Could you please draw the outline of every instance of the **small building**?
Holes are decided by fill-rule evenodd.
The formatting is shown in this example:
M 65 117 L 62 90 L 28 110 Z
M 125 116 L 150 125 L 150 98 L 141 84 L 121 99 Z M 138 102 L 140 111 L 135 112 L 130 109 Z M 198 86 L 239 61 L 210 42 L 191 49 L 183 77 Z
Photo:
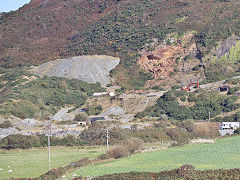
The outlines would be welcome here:
M 110 95 L 108 96 L 113 97 L 115 96 L 115 93 L 113 92 L 96 92 L 98 93 L 93 93 L 93 97 L 98 97 L 106 95 Z
M 233 95 L 240 96 L 240 91 L 237 91 L 233 93 L 235 94 Z
M 98 121 L 103 121 L 107 119 L 104 117 L 93 117 L 88 119 L 92 122 L 91 123 Z
M 96 93 L 93 93 L 94 98 L 95 97 L 99 97 L 105 95 L 107 95 L 107 92 L 100 92 Z
M 219 133 L 223 136 L 229 134 L 234 134 L 234 131 L 239 128 L 239 122 L 222 122 L 219 129 Z
M 230 86 L 226 85 L 219 87 L 219 91 L 222 92 L 228 91 L 226 92 L 230 91 L 231 87 L 230 89 Z
M 82 126 L 86 126 L 87 125 L 86 121 L 80 121 L 82 122 L 78 122 L 77 121 L 78 125 Z

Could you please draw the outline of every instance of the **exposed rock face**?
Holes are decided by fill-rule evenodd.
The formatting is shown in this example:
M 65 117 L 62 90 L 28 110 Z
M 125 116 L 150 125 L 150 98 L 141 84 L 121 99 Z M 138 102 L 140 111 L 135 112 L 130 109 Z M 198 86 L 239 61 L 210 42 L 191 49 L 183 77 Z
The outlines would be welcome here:
M 74 57 L 67 59 L 60 59 L 50 62 L 45 63 L 34 69 L 33 72 L 41 76 L 45 75 L 48 76 L 55 76 L 78 79 L 86 82 L 93 83 L 99 82 L 104 86 L 105 86 L 110 83 L 110 81 L 109 72 L 113 69 L 120 63 L 120 59 L 115 57 L 107 56 L 101 55 L 103 56 L 82 56 Z
M 240 39 L 239 37 L 235 36 L 228 38 L 225 42 L 221 43 L 220 47 L 216 50 L 216 55 L 218 59 L 219 59 L 226 54 L 229 53 L 230 49 L 234 46 L 236 45 L 236 41 Z
M 193 34 L 189 33 L 191 34 L 186 34 L 183 38 L 175 40 L 173 41 L 174 45 L 167 45 L 163 43 L 154 49 L 156 50 L 150 51 L 145 50 L 141 52 L 141 57 L 138 62 L 140 66 L 140 68 L 151 73 L 154 77 L 156 79 L 148 81 L 149 86 L 153 86 L 162 82 L 163 81 L 158 79 L 165 79 L 170 77 L 171 72 L 174 72 L 175 70 L 180 71 L 184 73 L 189 73 L 192 69 L 194 65 L 191 61 L 190 65 L 189 62 L 184 58 L 188 55 L 192 58 L 194 58 L 196 54 L 196 45 L 190 41 L 192 40 Z M 177 63 L 177 61 L 182 63 Z
M 164 77 L 174 70 L 172 66 L 176 60 L 171 57 L 173 55 L 171 54 L 176 54 L 179 50 L 179 48 L 171 47 L 160 47 L 154 51 L 144 53 L 141 58 L 140 57 L 139 63 L 144 70 L 151 72 L 154 76 L 155 77 Z

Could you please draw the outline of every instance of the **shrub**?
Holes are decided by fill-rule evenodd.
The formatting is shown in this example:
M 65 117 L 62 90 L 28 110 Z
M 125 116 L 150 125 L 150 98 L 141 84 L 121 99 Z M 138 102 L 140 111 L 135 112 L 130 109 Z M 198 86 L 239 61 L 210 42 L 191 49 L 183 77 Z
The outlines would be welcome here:
M 85 121 L 85 122 L 89 120 L 89 119 L 86 113 L 82 112 L 82 113 L 75 115 L 74 120 L 75 121 L 82 122 L 80 121 Z
M 100 105 L 96 105 L 98 106 L 91 107 L 86 110 L 88 111 L 86 111 L 88 115 L 99 115 L 102 111 L 102 106 Z
M 177 168 L 177 175 L 188 178 L 191 178 L 191 174 L 193 173 L 195 169 L 194 166 L 190 165 L 185 165 L 181 166 L 178 170 Z
M 192 58 L 191 55 L 186 55 L 184 58 L 184 60 L 187 60 Z
M 128 156 L 129 154 L 129 152 L 126 146 L 122 145 L 117 145 L 113 147 L 107 151 L 107 154 L 109 158 L 114 158 L 116 159 Z
M 38 138 L 33 136 L 16 135 L 10 135 L 4 138 L 0 141 L 0 147 L 6 149 L 13 149 L 18 148 L 27 149 L 33 147 L 40 147 L 42 142 L 38 141 Z
M 172 139 L 176 139 L 180 137 L 180 135 L 178 131 L 174 128 L 175 129 L 170 129 L 167 131 L 167 135 Z
M 239 134 L 240 134 L 240 128 L 239 128 L 235 130 L 234 133 Z
M 0 124 L 0 128 L 8 128 L 13 127 L 13 124 L 8 120 L 6 121 L 4 121 L 4 122 Z
M 194 66 L 192 70 L 195 71 L 197 71 L 201 68 L 199 67 L 201 66 L 198 65 Z
M 98 156 L 99 159 L 104 160 L 108 159 L 108 155 L 106 154 L 100 154 L 102 155 Z
M 172 88 L 174 90 L 182 88 L 181 87 L 181 85 L 174 85 Z
M 124 144 L 127 148 L 128 150 L 131 154 L 135 152 L 140 149 L 143 143 L 143 141 L 137 138 L 131 138 L 127 140 L 124 142 Z
M 200 123 L 195 123 L 193 126 L 193 132 L 203 137 L 216 137 L 218 135 L 219 131 L 219 125 L 218 123 L 210 122 L 202 122 Z
M 180 99 L 182 102 L 186 101 L 186 97 L 185 96 L 181 96 L 183 97 L 180 97 Z
M 235 87 L 231 88 L 228 92 L 228 95 L 234 94 L 234 92 L 238 91 L 240 88 L 240 87 Z

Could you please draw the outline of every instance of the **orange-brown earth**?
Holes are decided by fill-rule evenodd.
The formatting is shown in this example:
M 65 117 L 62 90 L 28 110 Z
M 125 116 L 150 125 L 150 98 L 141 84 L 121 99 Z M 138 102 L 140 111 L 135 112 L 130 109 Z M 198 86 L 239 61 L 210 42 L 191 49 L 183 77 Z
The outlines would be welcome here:
M 184 64 L 189 63 L 184 59 L 188 54 L 189 56 L 192 52 L 196 51 L 196 47 L 195 43 L 191 42 L 193 35 L 194 34 L 188 33 L 183 38 L 174 40 L 175 45 L 170 45 L 162 44 L 157 47 L 152 51 L 148 51 L 144 49 L 141 54 L 141 58 L 139 59 L 138 63 L 140 66 L 140 68 L 151 73 L 154 77 L 154 80 L 149 80 L 147 86 L 151 87 L 156 85 L 160 85 L 169 80 L 168 78 L 175 72 L 181 71 L 184 72 L 183 68 Z M 195 56 L 190 58 L 192 58 L 196 60 Z M 173 79 L 177 79 L 179 78 L 175 78 Z

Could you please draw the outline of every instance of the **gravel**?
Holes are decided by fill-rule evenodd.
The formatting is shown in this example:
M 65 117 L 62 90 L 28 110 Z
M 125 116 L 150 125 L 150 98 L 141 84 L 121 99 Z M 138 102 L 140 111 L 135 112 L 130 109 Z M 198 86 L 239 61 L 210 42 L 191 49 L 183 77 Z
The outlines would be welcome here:
M 15 134 L 30 135 L 30 134 L 26 132 L 22 132 L 14 128 L 8 128 L 6 129 L 0 128 L 0 139 L 1 139 L 10 135 Z
M 125 114 L 125 112 L 121 107 L 117 106 L 113 106 L 111 107 L 101 114 L 101 116 L 104 116 L 102 117 L 106 116 L 115 115 L 116 116 L 120 116 Z
M 33 70 L 33 73 L 36 73 L 37 75 L 44 76 L 42 75 L 51 76 L 55 76 L 64 77 L 72 79 L 73 78 L 81 80 L 86 82 L 93 83 L 99 82 L 104 86 L 105 86 L 110 83 L 110 81 L 109 72 L 113 69 L 120 63 L 120 59 L 115 57 L 107 56 L 101 55 L 103 56 L 82 56 L 74 57 L 67 59 L 60 59 L 42 64 L 37 68 Z

